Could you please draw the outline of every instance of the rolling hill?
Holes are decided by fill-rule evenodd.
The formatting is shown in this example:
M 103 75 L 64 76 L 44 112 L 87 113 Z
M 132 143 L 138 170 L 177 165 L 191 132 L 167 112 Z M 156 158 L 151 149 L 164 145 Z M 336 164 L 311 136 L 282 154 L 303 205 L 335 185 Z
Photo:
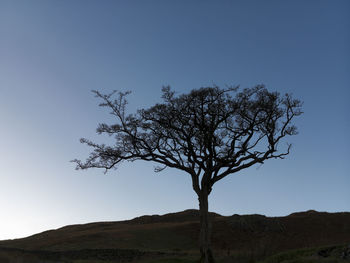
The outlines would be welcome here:
M 170 255 L 195 254 L 197 250 L 197 244 L 199 229 L 198 210 L 186 210 L 182 212 L 163 215 L 142 216 L 128 221 L 110 222 L 102 222 L 67 226 L 54 230 L 46 231 L 26 238 L 0 241 L 0 261 L 5 262 L 5 255 L 15 255 L 19 258 L 24 257 L 36 259 L 46 257 L 46 262 L 52 262 L 56 258 L 67 258 L 67 262 L 75 262 L 68 259 L 83 257 L 99 257 L 107 260 L 132 261 Z M 212 245 L 216 254 L 229 256 L 239 254 L 249 255 L 254 258 L 263 258 L 284 251 L 341 244 L 350 244 L 350 212 L 334 213 L 310 211 L 296 213 L 283 217 L 268 217 L 261 215 L 242 215 L 222 216 L 211 212 L 213 227 Z

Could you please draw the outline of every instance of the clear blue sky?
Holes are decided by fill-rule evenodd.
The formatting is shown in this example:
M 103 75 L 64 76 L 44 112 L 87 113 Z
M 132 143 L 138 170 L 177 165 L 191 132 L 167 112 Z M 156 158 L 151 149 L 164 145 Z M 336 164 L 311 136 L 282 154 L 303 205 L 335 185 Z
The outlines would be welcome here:
M 86 157 L 90 149 L 79 143 L 80 136 L 103 141 L 95 133 L 97 123 L 110 120 L 107 110 L 97 107 L 98 102 L 89 90 L 96 89 L 106 93 L 115 90 L 132 90 L 129 107 L 131 112 L 138 108 L 150 106 L 160 101 L 160 90 L 163 85 L 171 85 L 179 94 L 211 84 L 247 87 L 263 83 L 272 91 L 290 92 L 303 101 L 305 114 L 296 121 L 300 133 L 289 140 L 294 144 L 291 155 L 285 160 L 271 160 L 258 169 L 254 167 L 232 176 L 215 185 L 210 200 L 210 210 L 226 215 L 259 213 L 271 216 L 283 216 L 293 212 L 311 209 L 322 211 L 350 211 L 350 139 L 350 0 L 318 1 L 193 1 L 108 1 L 0 0 L 0 165 L 0 239 L 20 237 L 69 224 L 127 219 L 146 214 L 163 214 L 197 207 L 197 200 L 187 175 L 170 169 L 158 174 L 153 173 L 153 164 L 143 162 L 123 163 L 118 170 L 104 175 L 102 170 L 75 171 L 70 159 Z

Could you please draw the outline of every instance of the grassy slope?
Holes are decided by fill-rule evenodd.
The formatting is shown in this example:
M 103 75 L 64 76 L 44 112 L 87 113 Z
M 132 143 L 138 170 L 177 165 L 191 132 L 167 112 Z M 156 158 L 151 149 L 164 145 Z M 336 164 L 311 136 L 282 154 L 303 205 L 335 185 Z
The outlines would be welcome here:
M 350 263 L 350 245 L 334 245 L 332 246 L 321 247 L 311 248 L 307 248 L 295 250 L 286 251 L 281 253 L 276 254 L 261 260 L 255 259 L 248 255 L 238 254 L 227 257 L 219 257 L 217 261 L 219 263 L 230 263 L 234 262 L 239 263 L 302 263 Z M 194 263 L 198 262 L 194 259 L 178 258 L 169 258 L 167 259 L 161 259 L 151 260 L 144 263 Z
M 86 249 L 102 251 L 106 249 L 130 249 L 149 252 L 156 251 L 171 253 L 175 255 L 148 255 L 138 258 L 147 263 L 152 258 L 160 262 L 189 262 L 196 257 L 199 226 L 198 219 L 198 210 L 188 210 L 183 212 L 158 216 L 144 216 L 129 221 L 93 223 L 89 224 L 68 226 L 56 230 L 44 232 L 27 238 L 9 241 L 0 241 L 0 248 L 5 247 L 33 251 L 56 251 L 61 252 L 78 250 L 87 253 Z M 212 213 L 213 222 L 213 236 L 212 241 L 215 253 L 224 262 L 248 262 L 247 259 L 261 259 L 286 250 L 322 246 L 332 244 L 345 244 L 350 243 L 350 213 L 321 213 L 313 211 L 296 213 L 286 217 L 269 218 L 261 215 L 254 215 L 225 217 Z M 5 255 L 20 258 L 27 252 L 21 250 L 5 251 L 0 249 L 0 262 L 7 262 Z M 43 255 L 28 252 L 25 256 L 26 259 L 34 258 L 34 262 Z M 81 259 L 77 259 L 73 262 L 91 262 Z M 188 253 L 185 257 L 177 255 L 182 253 Z M 98 256 L 92 262 L 97 262 Z M 174 259 L 164 259 L 169 256 Z M 107 262 L 108 257 L 101 262 Z
M 260 262 L 262 263 L 299 263 L 316 263 L 320 262 L 320 263 L 324 262 L 343 263 L 350 262 L 350 249 L 349 245 L 334 245 L 332 246 L 321 247 L 315 248 L 308 248 L 296 250 L 293 250 L 277 254 L 269 257 Z

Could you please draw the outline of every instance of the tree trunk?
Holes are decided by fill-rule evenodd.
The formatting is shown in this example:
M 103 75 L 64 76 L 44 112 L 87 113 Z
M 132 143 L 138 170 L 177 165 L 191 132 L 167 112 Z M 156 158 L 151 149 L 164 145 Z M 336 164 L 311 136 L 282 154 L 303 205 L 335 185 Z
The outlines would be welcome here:
M 209 217 L 208 208 L 208 191 L 205 190 L 207 189 L 202 189 L 199 196 L 200 220 L 200 234 L 199 241 L 201 257 L 200 259 L 200 263 L 213 263 L 214 261 L 213 255 L 210 247 L 211 235 L 211 221 Z

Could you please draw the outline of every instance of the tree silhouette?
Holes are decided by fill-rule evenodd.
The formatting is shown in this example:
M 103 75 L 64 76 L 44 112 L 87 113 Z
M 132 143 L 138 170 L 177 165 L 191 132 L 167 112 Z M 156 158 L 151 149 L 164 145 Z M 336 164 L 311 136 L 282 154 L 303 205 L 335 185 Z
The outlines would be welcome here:
M 163 103 L 157 104 L 147 109 L 142 109 L 133 114 L 126 114 L 126 96 L 130 93 L 114 92 L 106 96 L 97 91 L 93 91 L 98 98 L 102 99 L 100 106 L 109 108 L 116 119 L 116 124 L 98 124 L 97 133 L 114 136 L 116 143 L 110 146 L 103 144 L 98 144 L 86 139 L 81 139 L 81 143 L 91 146 L 93 150 L 85 162 L 76 159 L 77 169 L 104 168 L 106 172 L 125 160 L 131 161 L 140 160 L 151 161 L 157 163 L 155 171 L 159 172 L 168 167 L 179 169 L 189 174 L 192 179 L 192 186 L 198 197 L 200 216 L 200 234 L 199 241 L 201 257 L 200 262 L 215 262 L 210 247 L 211 224 L 208 212 L 208 197 L 215 183 L 229 175 L 256 164 L 261 164 L 266 160 L 274 158 L 282 159 L 289 154 L 291 146 L 288 142 L 284 151 L 278 151 L 277 147 L 284 136 L 297 134 L 296 128 L 291 122 L 294 117 L 302 114 L 300 101 L 292 98 L 290 94 L 281 95 L 276 92 L 269 92 L 262 84 L 258 86 L 240 91 L 238 87 L 231 87 L 223 89 L 216 86 L 196 89 L 187 94 L 175 96 L 175 92 L 168 87 L 163 87 L 162 92 Z

